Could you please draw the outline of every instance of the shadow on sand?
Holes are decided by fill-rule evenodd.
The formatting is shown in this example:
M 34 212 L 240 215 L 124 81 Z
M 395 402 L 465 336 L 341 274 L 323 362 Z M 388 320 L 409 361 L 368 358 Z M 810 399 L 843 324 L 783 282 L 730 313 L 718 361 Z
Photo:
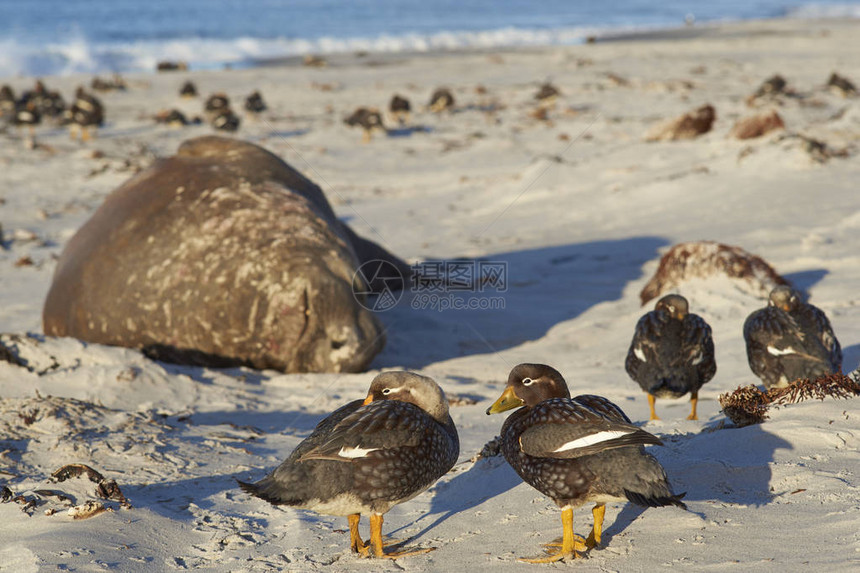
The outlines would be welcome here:
M 770 465 L 774 460 L 776 450 L 793 448 L 789 442 L 765 430 L 765 425 L 758 424 L 741 428 L 730 427 L 693 434 L 673 434 L 661 436 L 665 447 L 649 447 L 648 451 L 662 463 L 675 492 L 686 492 L 684 500 L 690 511 L 706 519 L 709 507 L 726 505 L 757 506 L 766 505 L 782 492 L 771 492 L 772 469 Z M 604 531 L 604 543 L 609 543 L 613 535 L 619 534 L 647 509 L 633 504 L 626 504 L 614 520 Z M 677 508 L 659 508 L 653 511 L 677 511 Z
M 430 133 L 434 131 L 432 127 L 421 125 L 414 125 L 410 126 L 400 126 L 402 127 L 388 129 L 386 132 L 387 137 L 408 137 L 416 133 Z
M 675 492 L 686 492 L 684 499 L 689 511 L 706 520 L 710 507 L 731 505 L 748 506 L 761 506 L 770 503 L 773 498 L 786 492 L 771 491 L 772 467 L 776 450 L 792 448 L 790 443 L 765 430 L 761 424 L 741 428 L 729 428 L 692 434 L 673 434 L 662 437 L 666 446 L 646 448 L 663 464 Z M 447 519 L 475 508 L 488 500 L 504 493 L 523 483 L 501 456 L 480 460 L 470 468 L 446 482 L 436 486 L 429 514 L 432 518 L 414 537 L 423 536 Z M 604 525 L 602 546 L 608 545 L 614 535 L 620 534 L 648 509 L 627 502 L 613 519 L 611 511 Z M 590 519 L 591 502 L 575 510 L 580 524 Z M 649 510 L 666 513 L 683 511 L 675 506 Z M 579 525 L 586 533 L 588 527 Z
M 462 471 L 450 480 L 439 483 L 433 488 L 433 497 L 429 513 L 434 518 L 409 539 L 415 539 L 421 537 L 451 517 L 473 509 L 486 501 L 504 493 L 522 483 L 521 479 L 507 463 L 501 455 L 478 460 L 467 471 Z M 391 533 L 393 534 L 412 525 L 408 524 Z M 465 461 L 463 465 L 471 463 Z
M 843 356 L 842 371 L 847 374 L 857 369 L 860 365 L 860 344 L 855 344 L 843 348 Z
M 304 135 L 310 132 L 310 129 L 304 128 L 303 129 L 283 130 L 275 130 L 267 133 L 263 136 L 256 139 L 256 141 L 261 142 L 269 138 L 276 138 L 285 139 L 303 136 Z M 250 142 L 254 139 L 249 138 Z
M 809 269 L 811 270 L 800 271 L 783 275 L 795 289 L 802 293 L 805 300 L 809 303 L 809 290 L 824 278 L 830 272 L 825 269 Z
M 420 368 L 438 361 L 469 355 L 493 353 L 542 338 L 553 326 L 576 317 L 595 305 L 620 298 L 627 284 L 642 277 L 642 264 L 658 256 L 658 249 L 669 243 L 660 237 L 638 237 L 618 240 L 598 241 L 495 254 L 477 259 L 462 260 L 466 265 L 473 264 L 477 276 L 480 263 L 502 265 L 504 285 L 497 288 L 498 283 L 485 283 L 482 292 L 455 288 L 450 285 L 433 290 L 413 283 L 394 308 L 377 314 L 388 328 L 388 341 L 385 349 L 375 359 L 371 366 L 377 368 L 396 365 L 408 368 Z M 421 264 L 421 272 L 425 275 L 436 270 L 433 261 Z M 450 267 L 447 274 L 450 283 L 452 273 Z

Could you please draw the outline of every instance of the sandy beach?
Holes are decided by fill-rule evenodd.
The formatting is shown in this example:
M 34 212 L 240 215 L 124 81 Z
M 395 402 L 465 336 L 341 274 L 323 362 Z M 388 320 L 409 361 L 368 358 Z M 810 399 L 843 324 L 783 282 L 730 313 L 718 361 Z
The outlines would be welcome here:
M 713 328 L 718 373 L 700 392 L 699 421 L 687 421 L 688 399 L 657 401 L 663 420 L 648 422 L 647 398 L 623 368 L 636 320 L 654 305 L 640 306 L 639 295 L 666 249 L 679 242 L 714 239 L 761 256 L 826 312 L 843 347 L 846 373 L 860 363 L 860 160 L 860 100 L 825 88 L 833 71 L 860 86 L 859 20 L 756 21 L 621 38 L 575 46 L 446 54 L 331 57 L 327 66 L 275 65 L 249 69 L 125 75 L 129 89 L 101 94 L 108 120 L 92 142 L 71 141 L 65 128 L 44 124 L 37 129 L 35 150 L 13 126 L 0 133 L 0 294 L 0 332 L 29 362 L 30 370 L 0 361 L 0 484 L 41 504 L 0 503 L 0 571 L 168 571 L 199 568 L 214 571 L 513 571 L 542 567 L 518 562 L 561 534 L 559 513 L 550 500 L 523 483 L 500 456 L 474 460 L 485 444 L 497 435 L 504 418 L 483 413 L 501 392 L 511 367 L 521 362 L 549 363 L 565 374 L 573 394 L 596 393 L 615 401 L 633 421 L 662 438 L 666 446 L 648 448 L 663 464 L 676 491 L 686 491 L 688 510 L 608 504 L 603 546 L 570 567 L 582 571 L 853 571 L 860 565 L 860 428 L 855 400 L 812 401 L 780 408 L 762 425 L 733 429 L 720 411 L 718 395 L 758 381 L 747 366 L 742 321 L 766 301 L 726 278 L 690 281 L 680 290 Z M 265 146 L 322 187 L 340 219 L 411 263 L 459 258 L 505 263 L 506 290 L 430 299 L 411 291 L 381 316 L 388 342 L 365 374 L 284 374 L 273 371 L 198 368 L 153 362 L 137 351 L 42 337 L 41 309 L 62 248 L 112 190 L 190 137 L 214 133 L 208 124 L 173 129 L 151 119 L 158 111 L 173 108 L 201 116 L 206 95 L 225 91 L 237 110 L 253 90 L 260 90 L 270 109 L 257 118 L 244 116 L 237 137 Z M 461 460 L 435 487 L 386 514 L 384 532 L 437 551 L 392 562 L 360 559 L 349 552 L 346 520 L 271 506 L 238 490 L 234 479 L 257 480 L 279 463 L 330 411 L 364 395 L 376 372 L 404 368 L 433 377 L 457 403 L 450 410 L 460 434 Z M 87 464 L 118 483 L 132 508 L 108 501 L 109 511 L 82 521 L 68 516 L 69 503 L 36 490 L 62 491 L 78 504 L 94 497 L 93 484 L 82 478 L 51 482 L 52 471 L 71 463 Z M 395 92 L 411 99 L 414 112 L 404 127 L 385 114 L 388 131 L 363 144 L 361 131 L 342 122 L 358 105 L 385 108 Z M 717 113 L 711 130 L 691 140 L 645 141 L 655 127 L 708 103 Z M 775 110 L 785 127 L 744 141 L 729 135 L 738 119 Z M 457 100 L 454 112 L 435 114 L 424 109 L 433 89 L 449 87 Z M 748 98 L 775 73 L 785 77 L 788 90 L 775 98 Z M 533 96 L 545 80 L 562 92 L 543 118 Z M 42 78 L 67 98 L 92 76 Z M 440 309 L 460 297 L 500 300 L 492 309 Z M 574 511 L 577 534 L 591 528 L 590 505 Z M 179 87 L 190 78 L 202 93 L 197 99 L 179 99 Z M 32 87 L 35 78 L 5 79 L 17 92 Z

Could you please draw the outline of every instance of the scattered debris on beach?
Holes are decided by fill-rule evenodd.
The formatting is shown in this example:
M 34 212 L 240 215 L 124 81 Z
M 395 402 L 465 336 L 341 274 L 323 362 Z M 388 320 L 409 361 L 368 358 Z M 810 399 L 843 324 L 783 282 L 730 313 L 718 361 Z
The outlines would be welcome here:
M 774 388 L 764 391 L 753 385 L 737 388 L 734 392 L 720 394 L 719 401 L 723 411 L 737 427 L 741 427 L 762 422 L 769 418 L 767 413 L 770 408 L 797 403 L 812 399 L 823 400 L 827 398 L 846 399 L 860 395 L 860 380 L 838 373 L 820 377 L 814 380 L 802 379 L 794 382 L 783 388 Z

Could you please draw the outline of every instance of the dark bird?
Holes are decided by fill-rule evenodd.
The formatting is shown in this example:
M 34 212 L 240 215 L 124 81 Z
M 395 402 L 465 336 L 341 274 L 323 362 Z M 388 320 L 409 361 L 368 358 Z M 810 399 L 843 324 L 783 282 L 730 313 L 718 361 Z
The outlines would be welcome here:
M 198 91 L 195 84 L 191 81 L 187 81 L 181 86 L 179 94 L 183 98 L 192 98 L 197 97 Z
M 455 103 L 454 97 L 450 90 L 446 88 L 439 88 L 434 91 L 428 105 L 431 112 L 438 113 L 447 110 L 451 110 Z
M 56 91 L 48 90 L 45 85 L 41 80 L 37 80 L 33 89 L 23 92 L 18 102 L 19 107 L 25 107 L 32 102 L 36 111 L 42 116 L 54 118 L 63 115 L 66 109 L 66 105 L 62 96 Z
M 486 413 L 491 414 L 519 408 L 506 419 L 501 431 L 501 450 L 506 460 L 525 482 L 553 500 L 562 510 L 563 537 L 559 548 L 557 543 L 546 544 L 547 556 L 522 561 L 544 563 L 577 558 L 582 551 L 600 546 L 606 502 L 626 500 L 645 507 L 673 505 L 686 509 L 682 501 L 684 494 L 674 494 L 660 463 L 642 447 L 647 444 L 663 445 L 658 438 L 634 425 L 618 406 L 605 398 L 593 395 L 581 395 L 572 399 L 563 376 L 551 366 L 537 364 L 520 364 L 511 370 L 505 391 Z M 573 508 L 593 501 L 594 526 L 587 540 L 573 534 Z
M 11 116 L 15 110 L 16 106 L 16 100 L 13 89 L 8 85 L 3 85 L 0 89 L 0 116 L 9 115 Z
M 41 99 L 47 95 L 48 91 L 42 80 L 36 80 L 33 90 L 25 90 L 18 101 L 21 103 L 34 102 L 37 108 L 40 108 L 42 103 Z
M 397 94 L 395 94 L 390 101 L 389 106 L 389 111 L 399 124 L 403 125 L 409 121 L 409 117 L 411 110 L 411 105 L 408 99 Z
M 228 97 L 223 93 L 217 93 L 210 96 L 206 101 L 204 105 L 204 112 L 212 117 L 216 116 L 222 111 L 230 108 L 230 102 Z
M 344 120 L 345 124 L 352 127 L 359 126 L 364 130 L 362 142 L 367 143 L 371 140 L 372 131 L 376 129 L 386 132 L 386 129 L 382 121 L 381 115 L 377 109 L 371 108 L 360 107 Z
M 262 113 L 267 110 L 267 106 L 259 91 L 255 91 L 246 98 L 244 105 L 245 110 L 254 114 Z
M 834 72 L 829 76 L 826 86 L 831 90 L 845 97 L 853 97 L 857 95 L 857 88 L 850 80 Z
M 553 85 L 549 82 L 545 82 L 538 90 L 534 97 L 542 106 L 553 106 L 560 93 L 560 91 Z
M 89 128 L 102 126 L 104 122 L 104 108 L 100 100 L 94 96 L 86 92 L 83 87 L 78 87 L 75 94 L 75 98 L 71 106 L 67 111 L 69 122 L 71 126 L 71 135 L 72 139 L 76 139 L 77 135 L 77 130 L 81 129 L 81 140 L 86 141 L 90 138 Z
M 687 419 L 696 421 L 698 392 L 703 385 L 712 379 L 716 371 L 713 340 L 710 326 L 698 315 L 689 313 L 688 302 L 682 295 L 670 294 L 659 299 L 654 310 L 641 317 L 636 326 L 625 364 L 627 373 L 648 395 L 651 420 L 660 420 L 655 411 L 655 398 L 678 398 L 688 393 L 691 395 L 691 412 Z
M 189 122 L 185 115 L 177 109 L 161 110 L 154 118 L 156 123 L 165 124 L 171 127 L 182 127 L 188 125 Z
M 12 118 L 12 123 L 19 128 L 27 127 L 29 134 L 29 139 L 26 140 L 26 145 L 31 148 L 35 147 L 35 128 L 41 121 L 41 114 L 37 106 L 35 99 L 17 101 Z
M 428 488 L 454 465 L 459 454 L 458 435 L 448 410 L 448 403 L 443 391 L 432 379 L 412 373 L 400 371 L 380 373 L 372 382 L 366 399 L 354 401 L 340 408 L 318 424 L 310 436 L 298 445 L 287 460 L 265 478 L 253 484 L 238 482 L 244 491 L 277 505 L 287 505 L 329 515 L 346 516 L 349 523 L 351 550 L 364 556 L 394 558 L 431 551 L 432 548 L 387 553 L 383 551 L 382 533 L 383 515 L 395 505 L 411 499 Z M 361 538 L 358 528 L 361 514 L 370 514 L 370 548 Z
M 784 93 L 787 89 L 787 81 L 780 75 L 776 74 L 763 82 L 757 91 L 755 95 L 760 96 Z
M 238 130 L 240 123 L 240 118 L 229 108 L 222 109 L 212 115 L 211 124 L 215 129 L 223 131 L 234 132 Z
M 41 101 L 40 111 L 44 116 L 52 118 L 61 118 L 66 110 L 66 104 L 64 99 L 60 93 L 56 91 L 48 91 L 44 96 Z
M 175 71 L 184 71 L 188 70 L 188 64 L 183 61 L 159 61 L 156 65 L 156 70 L 160 72 Z
M 12 120 L 13 124 L 20 127 L 29 126 L 32 135 L 33 128 L 41 122 L 41 115 L 34 100 L 22 100 L 16 104 L 15 111 Z
M 94 77 L 90 84 L 91 89 L 99 92 L 124 91 L 128 88 L 126 82 L 119 74 L 113 74 L 110 80 L 105 80 L 98 76 Z
M 841 371 L 842 359 L 841 347 L 824 312 L 812 305 L 802 301 L 799 294 L 789 286 L 777 286 L 770 293 L 767 307 L 753 312 L 745 321 L 743 330 L 750 368 L 763 382 L 767 388 L 783 387 L 800 378 L 812 379 Z

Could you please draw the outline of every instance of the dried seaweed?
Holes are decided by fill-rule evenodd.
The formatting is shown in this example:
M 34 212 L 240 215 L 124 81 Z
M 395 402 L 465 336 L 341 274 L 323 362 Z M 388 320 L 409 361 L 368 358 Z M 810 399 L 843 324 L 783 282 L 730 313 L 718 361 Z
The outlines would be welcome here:
M 52 477 L 58 482 L 62 482 L 68 479 L 80 476 L 84 474 L 94 483 L 99 483 L 105 480 L 104 476 L 96 470 L 84 464 L 67 464 L 52 473 Z
M 720 275 L 739 280 L 750 290 L 765 298 L 776 285 L 790 284 L 781 276 L 763 259 L 739 247 L 710 241 L 696 241 L 676 244 L 660 258 L 658 269 L 640 293 L 640 298 L 642 305 L 676 288 L 685 281 L 696 278 L 707 278 Z
M 480 452 L 470 459 L 471 462 L 475 462 L 481 459 L 485 459 L 495 457 L 501 455 L 501 436 L 496 436 L 484 445 Z
M 766 394 L 760 391 L 756 386 L 751 385 L 744 387 L 738 387 L 734 392 L 721 394 L 719 400 L 723 412 L 739 427 L 763 422 L 767 417 L 768 402 Z
M 101 498 L 118 502 L 123 508 L 132 508 L 131 504 L 121 491 L 116 481 L 112 479 L 106 479 L 101 473 L 87 465 L 81 464 L 67 464 L 52 473 L 52 477 L 59 482 L 72 478 L 84 475 L 92 482 L 97 484 L 96 491 L 96 495 Z
M 803 379 L 798 380 L 785 388 L 775 388 L 768 391 L 771 404 L 778 405 L 791 404 L 810 399 L 816 399 L 823 400 L 828 397 L 839 399 L 851 398 L 860 394 L 860 383 L 846 375 L 840 374 L 830 374 L 813 380 Z
M 43 500 L 35 496 L 15 495 L 9 488 L 4 486 L 2 490 L 2 503 L 13 502 L 18 504 L 21 506 L 21 510 L 31 516 L 33 515 L 35 508 L 45 503 Z
M 112 500 L 118 502 L 123 507 L 128 509 L 132 507 L 131 504 L 121 491 L 116 481 L 112 479 L 110 480 L 106 480 L 99 483 L 96 489 L 96 494 L 104 499 Z
M 773 388 L 764 392 L 753 386 L 739 387 L 734 392 L 721 394 L 719 399 L 723 412 L 739 427 L 762 422 L 768 418 L 767 411 L 770 407 L 777 407 L 813 399 L 823 400 L 827 398 L 843 399 L 860 395 L 860 380 L 838 373 L 823 376 L 815 379 L 799 379 L 784 388 Z

